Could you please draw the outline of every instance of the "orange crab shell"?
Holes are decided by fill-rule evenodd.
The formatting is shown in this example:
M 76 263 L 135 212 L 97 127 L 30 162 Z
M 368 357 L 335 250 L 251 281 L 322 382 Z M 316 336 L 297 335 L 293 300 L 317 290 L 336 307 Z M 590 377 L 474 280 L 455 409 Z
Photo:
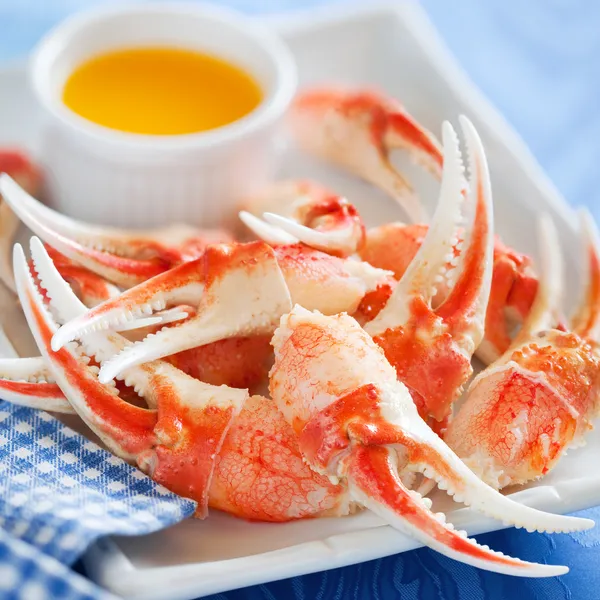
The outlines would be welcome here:
M 272 362 L 272 349 L 270 345 L 270 336 L 259 335 L 255 336 L 237 337 L 222 340 L 171 355 L 165 359 L 180 370 L 195 378 L 212 385 L 226 385 L 230 387 L 255 389 L 265 381 Z
M 330 482 L 328 478 L 314 472 L 304 461 L 298 445 L 298 438 L 272 400 L 259 396 L 253 396 L 247 400 L 241 412 L 234 420 L 217 458 L 209 495 L 209 506 L 252 520 L 281 522 L 302 518 L 332 514 L 347 514 L 349 506 L 346 489 Z
M 486 315 L 484 346 L 490 355 L 481 358 L 490 362 L 507 350 L 511 343 L 510 320 L 522 321 L 530 312 L 538 287 L 538 278 L 533 270 L 531 258 L 505 245 L 499 238 L 495 236 L 492 285 Z M 422 244 L 428 229 L 428 225 L 420 224 L 407 225 L 397 221 L 368 230 L 365 244 L 359 254 L 362 259 L 374 266 L 392 271 L 397 280 L 402 277 Z M 366 320 L 374 318 L 385 304 L 378 294 L 365 299 L 365 304 L 359 313 L 364 315 Z
M 428 230 L 428 225 L 424 224 L 407 225 L 398 222 L 387 224 L 371 229 L 367 233 L 365 245 L 359 252 L 361 259 L 379 268 L 392 271 L 396 279 L 400 279 L 412 261 L 423 242 Z
M 445 441 L 473 468 L 489 483 L 497 487 L 526 482 L 544 475 L 552 469 L 567 447 L 579 444 L 582 435 L 591 429 L 591 420 L 597 412 L 600 395 L 600 356 L 590 344 L 575 334 L 551 330 L 514 350 L 484 376 L 474 381 L 468 397 L 446 432 Z
M 437 429 L 445 424 L 451 405 L 460 395 L 464 384 L 472 373 L 471 362 L 456 342 L 441 318 L 422 302 L 421 298 L 415 298 L 411 305 L 411 320 L 403 326 L 388 330 L 374 337 L 374 341 L 383 349 L 386 356 L 396 370 L 398 378 L 409 388 L 412 397 L 423 419 Z

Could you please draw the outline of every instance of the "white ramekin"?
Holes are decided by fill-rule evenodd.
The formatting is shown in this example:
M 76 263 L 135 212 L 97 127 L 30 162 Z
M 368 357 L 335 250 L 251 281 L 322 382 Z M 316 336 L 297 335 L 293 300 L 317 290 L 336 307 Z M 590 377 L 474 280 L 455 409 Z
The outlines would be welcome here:
M 258 22 L 233 11 L 208 5 L 162 3 L 96 10 L 72 17 L 50 32 L 35 49 L 30 65 L 31 84 L 44 113 L 39 156 L 46 173 L 46 195 L 50 204 L 62 212 L 93 223 L 137 227 L 149 227 L 181 222 L 209 227 L 226 224 L 241 198 L 254 192 L 272 177 L 281 148 L 278 125 L 296 90 L 296 67 L 290 52 L 276 34 Z M 61 102 L 62 91 L 67 78 L 76 66 L 92 56 L 114 49 L 144 45 L 165 45 L 206 51 L 232 61 L 251 73 L 263 88 L 264 98 L 260 106 L 247 116 L 231 124 L 211 131 L 177 136 L 155 136 L 124 133 L 97 125 L 77 115 Z

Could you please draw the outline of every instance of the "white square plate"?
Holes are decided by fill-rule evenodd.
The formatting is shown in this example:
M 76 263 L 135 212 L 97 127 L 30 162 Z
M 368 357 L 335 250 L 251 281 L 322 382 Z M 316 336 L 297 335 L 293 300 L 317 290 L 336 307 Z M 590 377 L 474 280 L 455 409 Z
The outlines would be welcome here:
M 572 212 L 551 185 L 521 141 L 454 62 L 418 6 L 409 2 L 311 12 L 307 14 L 270 18 L 289 43 L 297 59 L 302 83 L 334 82 L 378 86 L 403 101 L 411 113 L 434 132 L 439 132 L 442 120 L 449 119 L 456 124 L 460 112 L 470 116 L 481 134 L 491 167 L 497 230 L 506 242 L 536 257 L 534 230 L 536 216 L 546 210 L 560 228 L 569 278 L 567 290 L 576 289 L 579 251 Z M 324 519 L 283 524 L 250 523 L 213 511 L 206 521 L 191 520 L 150 536 L 104 540 L 91 547 L 84 560 L 92 579 L 123 597 L 150 600 L 188 599 L 212 593 L 351 564 L 413 549 L 419 545 L 384 524 L 370 512 L 342 519 Z M 555 471 L 538 484 L 515 492 L 515 500 L 561 514 L 600 504 L 600 476 L 597 472 L 597 458 L 600 454 L 600 435 L 590 434 L 587 447 L 572 452 Z M 17 143 L 35 151 L 37 111 L 28 90 L 23 66 L 0 70 L 0 144 Z M 394 204 L 365 185 L 291 151 L 285 155 L 281 176 L 316 178 L 340 191 L 357 203 L 371 224 L 403 217 Z M 473 534 L 500 529 L 502 525 L 463 508 L 454 510 L 448 497 L 435 495 L 436 508 L 447 511 L 451 522 Z M 14 300 L 0 296 L 3 325 L 22 356 L 34 351 Z M 410 174 L 431 209 L 436 196 L 435 185 L 399 159 L 399 166 Z

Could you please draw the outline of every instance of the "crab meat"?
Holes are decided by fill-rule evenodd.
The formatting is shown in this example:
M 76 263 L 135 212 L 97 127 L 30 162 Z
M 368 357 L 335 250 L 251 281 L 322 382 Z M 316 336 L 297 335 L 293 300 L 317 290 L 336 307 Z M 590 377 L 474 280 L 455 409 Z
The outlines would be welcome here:
M 331 482 L 329 478 L 314 471 L 306 464 L 300 451 L 296 434 L 271 399 L 260 396 L 253 396 L 246 401 L 242 410 L 233 422 L 217 458 L 209 495 L 210 506 L 247 519 L 275 522 L 282 522 L 314 516 L 327 517 L 348 515 L 352 510 L 352 504 L 347 490 L 344 486 Z

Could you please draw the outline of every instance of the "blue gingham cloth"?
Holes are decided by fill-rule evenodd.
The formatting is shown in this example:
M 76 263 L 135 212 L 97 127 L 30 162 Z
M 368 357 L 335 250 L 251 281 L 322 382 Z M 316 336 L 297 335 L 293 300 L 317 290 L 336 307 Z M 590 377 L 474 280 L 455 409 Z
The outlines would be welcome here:
M 72 600 L 118 600 L 115 596 L 106 592 L 54 559 L 42 553 L 34 547 L 11 536 L 0 528 L 0 599 L 5 600 L 45 600 L 49 599 Z
M 65 564 L 72 564 L 95 538 L 111 534 L 126 535 L 146 534 L 171 525 L 191 515 L 196 507 L 194 502 L 180 498 L 154 482 L 141 472 L 70 429 L 47 413 L 5 403 L 0 403 L 0 526 L 9 533 L 29 543 Z
M 48 414 L 0 401 L 0 596 L 3 600 L 86 599 L 103 599 L 115 598 L 67 568 L 98 538 L 109 534 L 127 535 L 146 534 L 171 525 L 193 514 L 196 503 L 177 496 L 154 482 L 138 470 L 89 441 Z

